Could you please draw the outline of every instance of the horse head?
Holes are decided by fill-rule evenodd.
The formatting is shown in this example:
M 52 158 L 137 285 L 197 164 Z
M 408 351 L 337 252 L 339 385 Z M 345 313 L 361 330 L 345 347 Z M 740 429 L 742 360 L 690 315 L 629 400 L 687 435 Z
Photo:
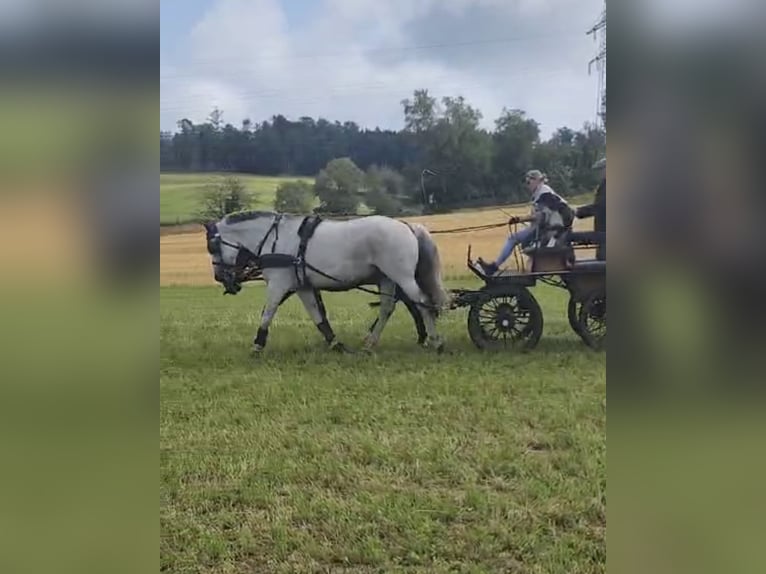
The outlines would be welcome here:
M 220 228 L 224 221 L 213 222 L 207 221 L 203 223 L 206 233 L 207 250 L 211 258 L 211 263 L 215 280 L 224 286 L 224 294 L 237 294 L 242 288 L 237 271 L 240 254 L 241 246 L 228 240 L 222 236 Z
M 205 222 L 207 249 L 210 255 L 215 279 L 225 287 L 224 294 L 237 294 L 241 289 L 242 283 L 260 275 L 260 255 L 269 236 L 276 242 L 281 215 L 271 212 L 247 211 L 231 214 L 216 222 Z

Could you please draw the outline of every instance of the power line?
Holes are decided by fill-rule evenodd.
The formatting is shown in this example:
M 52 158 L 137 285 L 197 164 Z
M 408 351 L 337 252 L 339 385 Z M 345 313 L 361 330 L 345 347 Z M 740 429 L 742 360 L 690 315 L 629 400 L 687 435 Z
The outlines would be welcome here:
M 232 90 L 238 99 L 248 101 L 270 100 L 277 99 L 284 101 L 324 101 L 328 99 L 346 97 L 375 94 L 394 94 L 401 93 L 405 88 L 401 87 L 401 82 L 393 78 L 390 81 L 352 84 L 323 86 L 315 90 L 310 89 L 296 95 L 294 86 L 278 89 L 238 89 Z M 509 74 L 505 74 L 500 78 L 483 81 L 467 81 L 463 78 L 456 77 L 450 72 L 427 78 L 426 82 L 429 86 L 429 90 L 434 90 L 441 87 L 443 92 L 445 88 L 455 89 L 476 85 L 486 86 L 518 76 L 539 78 L 554 77 L 559 75 L 572 74 L 571 70 L 565 68 L 546 70 L 534 67 L 528 67 Z M 180 110 L 184 108 L 183 104 L 192 104 L 203 97 L 187 96 L 179 98 L 172 98 L 172 105 L 160 106 L 161 110 L 166 111 Z M 506 69 L 505 64 L 484 69 Z M 309 94 L 313 91 L 321 91 L 321 94 Z
M 291 61 L 328 59 L 403 52 L 433 49 L 469 47 L 483 45 L 487 45 L 545 40 L 553 38 L 580 37 L 580 33 L 573 32 L 570 27 L 569 29 L 531 35 L 470 40 L 459 42 L 445 42 L 386 48 L 374 48 L 355 50 L 347 49 L 342 52 L 328 53 L 310 53 L 290 55 L 286 56 L 282 54 L 271 54 L 259 52 L 256 58 L 260 61 L 277 59 L 288 65 Z M 234 59 L 229 56 L 219 58 L 213 57 L 193 60 L 193 64 L 207 64 L 214 65 Z M 191 74 L 173 73 L 159 76 L 163 79 L 184 77 Z

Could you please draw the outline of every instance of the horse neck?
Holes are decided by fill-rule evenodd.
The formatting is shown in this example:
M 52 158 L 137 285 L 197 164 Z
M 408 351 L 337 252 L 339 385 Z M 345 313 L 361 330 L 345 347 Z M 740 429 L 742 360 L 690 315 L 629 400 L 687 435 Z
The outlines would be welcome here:
M 263 243 L 263 251 L 267 252 L 271 250 L 271 246 L 276 236 L 272 228 L 276 215 L 258 218 L 248 221 L 239 222 L 226 226 L 225 233 L 229 234 L 248 249 L 254 252 L 258 250 L 259 246 Z M 282 252 L 293 247 L 293 243 L 297 246 L 299 240 L 297 234 L 298 227 L 300 222 L 284 215 L 279 222 L 277 249 Z

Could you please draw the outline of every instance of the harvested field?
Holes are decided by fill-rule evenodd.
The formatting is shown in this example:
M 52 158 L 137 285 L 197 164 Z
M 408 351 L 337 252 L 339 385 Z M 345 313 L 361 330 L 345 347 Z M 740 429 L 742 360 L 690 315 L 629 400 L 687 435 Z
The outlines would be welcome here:
M 175 234 L 168 233 L 160 236 L 160 285 L 213 285 L 209 256 L 205 248 L 204 230 L 197 225 L 198 231 Z M 438 234 L 434 236 L 441 253 L 446 278 L 462 277 L 469 273 L 465 266 L 466 253 L 469 242 L 472 246 L 473 256 L 494 257 L 501 248 L 508 233 L 508 226 L 483 231 L 448 234 Z M 501 210 L 496 209 L 408 218 L 403 219 L 422 223 L 431 231 L 482 225 L 508 220 L 509 214 L 521 215 L 527 212 L 527 207 L 514 207 Z M 592 228 L 592 221 L 588 220 L 581 221 L 577 220 L 574 228 L 586 230 Z M 578 257 L 593 257 L 592 250 L 578 251 Z M 514 255 L 506 262 L 509 267 L 515 267 Z

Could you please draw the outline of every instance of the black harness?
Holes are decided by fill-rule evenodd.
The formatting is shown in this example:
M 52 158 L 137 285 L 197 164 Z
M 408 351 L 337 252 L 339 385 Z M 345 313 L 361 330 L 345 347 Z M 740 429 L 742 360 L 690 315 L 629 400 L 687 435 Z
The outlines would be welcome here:
M 207 229 L 207 249 L 210 254 L 221 256 L 221 244 L 237 250 L 235 265 L 219 264 L 223 271 L 223 282 L 226 289 L 225 293 L 236 294 L 241 288 L 240 283 L 260 278 L 263 270 L 269 268 L 294 267 L 298 284 L 303 287 L 309 284 L 306 275 L 306 267 L 313 268 L 305 263 L 305 254 L 309 241 L 322 220 L 319 216 L 306 216 L 299 227 L 298 232 L 300 240 L 297 255 L 276 253 L 276 246 L 279 239 L 279 227 L 283 214 L 277 214 L 269 229 L 260 242 L 255 253 L 242 244 L 230 242 L 222 238 L 216 224 Z M 264 246 L 272 233 L 274 234 L 270 253 L 263 253 Z
M 319 216 L 309 216 L 303 220 L 298 230 L 299 240 L 300 238 L 298 253 L 295 262 L 296 277 L 299 285 L 304 285 L 308 283 L 306 276 L 306 270 L 307 264 L 305 260 L 305 255 L 308 243 L 322 220 Z

